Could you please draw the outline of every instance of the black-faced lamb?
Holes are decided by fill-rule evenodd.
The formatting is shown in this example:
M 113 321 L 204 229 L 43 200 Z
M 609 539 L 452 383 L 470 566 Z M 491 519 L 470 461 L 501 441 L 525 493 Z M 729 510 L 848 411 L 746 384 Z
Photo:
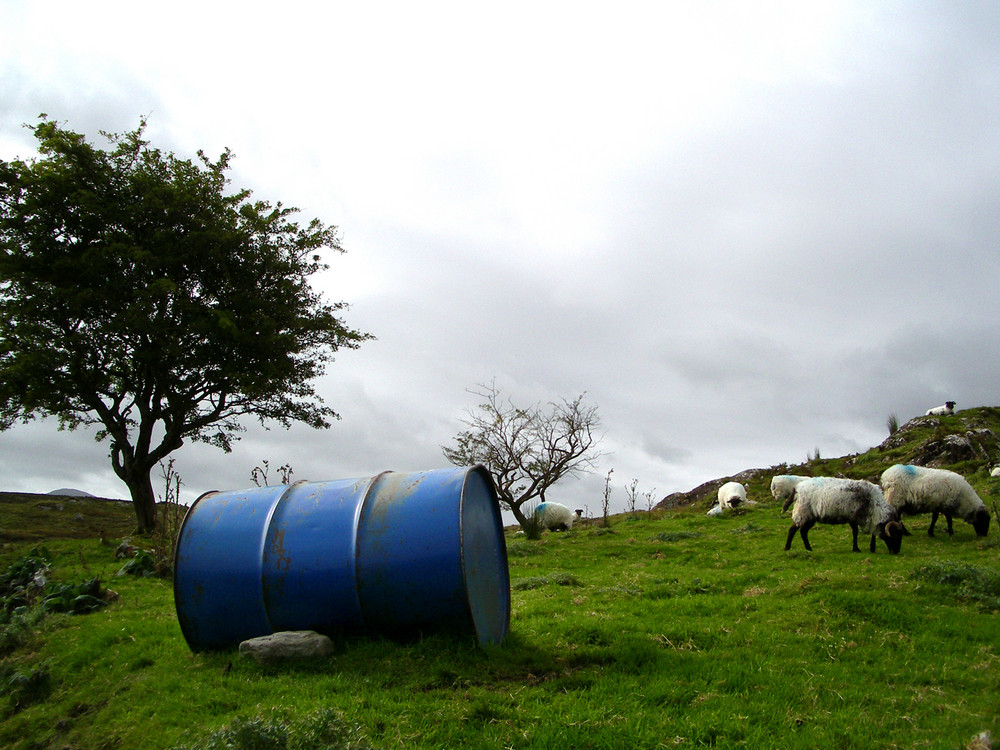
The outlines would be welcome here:
M 812 550 L 808 540 L 808 532 L 816 523 L 831 524 L 848 524 L 852 531 L 852 548 L 854 552 L 860 552 L 858 545 L 859 530 L 871 535 L 870 552 L 875 553 L 877 538 L 882 538 L 891 554 L 899 554 L 902 537 L 902 527 L 896 520 L 879 487 L 867 481 L 824 477 L 805 479 L 796 484 L 783 506 L 782 512 L 793 504 L 792 517 L 793 524 L 788 533 L 785 550 L 789 550 L 796 532 L 800 533 L 806 550 Z
M 572 512 L 567 506 L 554 502 L 544 501 L 534 508 L 534 518 L 538 523 L 541 530 L 569 530 L 577 519 L 582 516 L 582 508 Z
M 943 405 L 928 409 L 925 416 L 946 416 L 954 414 L 955 401 L 948 401 Z
M 918 466 L 896 464 L 885 470 L 881 476 L 881 482 L 887 503 L 901 516 L 928 513 L 933 514 L 927 535 L 934 536 L 934 527 L 939 515 L 944 515 L 947 523 L 947 534 L 953 534 L 952 518 L 957 517 L 972 525 L 978 536 L 987 536 L 990 523 L 990 515 L 983 501 L 964 477 L 952 471 Z

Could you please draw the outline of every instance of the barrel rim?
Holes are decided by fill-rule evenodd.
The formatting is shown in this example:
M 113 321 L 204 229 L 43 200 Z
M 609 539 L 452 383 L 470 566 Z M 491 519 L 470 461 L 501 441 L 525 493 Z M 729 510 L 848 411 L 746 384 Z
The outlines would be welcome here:
M 209 490 L 199 495 L 186 511 L 174 541 L 174 547 L 171 561 L 172 567 L 171 575 L 173 590 L 175 610 L 179 625 L 186 642 L 190 645 L 191 641 L 190 633 L 185 625 L 185 619 L 181 613 L 181 607 L 178 599 L 179 595 L 178 576 L 179 567 L 178 562 L 183 534 L 195 507 L 207 497 L 217 494 L 220 490 Z
M 501 645 L 509 635 L 511 611 L 509 561 L 499 505 L 499 496 L 492 475 L 484 464 L 476 464 L 466 468 L 462 484 L 462 490 L 459 501 L 459 529 L 461 564 L 464 583 L 465 601 L 469 618 L 481 646 L 486 644 L 478 630 L 470 596 L 468 576 L 466 570 L 464 535 L 466 491 L 471 475 L 476 474 L 482 477 L 490 493 L 490 512 L 494 519 L 497 533 L 501 572 L 503 577 L 502 582 L 506 603 L 502 628 L 496 643 Z

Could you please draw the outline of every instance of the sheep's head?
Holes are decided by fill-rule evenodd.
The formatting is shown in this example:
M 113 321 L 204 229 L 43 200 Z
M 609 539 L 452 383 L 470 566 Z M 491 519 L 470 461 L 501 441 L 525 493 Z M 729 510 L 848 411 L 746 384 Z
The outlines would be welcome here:
M 903 529 L 902 524 L 896 521 L 891 521 L 879 528 L 879 536 L 885 543 L 888 549 L 891 554 L 898 554 L 900 550 L 903 534 Z
M 985 507 L 981 507 L 974 513 L 972 524 L 977 535 L 981 537 L 987 536 L 990 523 L 990 516 L 989 512 Z

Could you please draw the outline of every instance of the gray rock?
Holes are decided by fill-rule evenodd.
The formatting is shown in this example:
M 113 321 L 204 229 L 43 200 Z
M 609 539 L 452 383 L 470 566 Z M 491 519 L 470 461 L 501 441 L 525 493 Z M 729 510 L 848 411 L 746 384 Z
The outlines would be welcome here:
M 276 664 L 293 660 L 319 660 L 327 658 L 333 654 L 333 643 L 329 637 L 315 632 L 307 631 L 284 631 L 243 641 L 239 647 L 239 653 L 243 656 L 251 658 L 262 664 Z

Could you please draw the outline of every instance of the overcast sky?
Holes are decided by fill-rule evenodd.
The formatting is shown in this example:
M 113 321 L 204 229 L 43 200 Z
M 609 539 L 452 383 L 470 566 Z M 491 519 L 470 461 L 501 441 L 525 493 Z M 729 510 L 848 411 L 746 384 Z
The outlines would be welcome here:
M 378 339 L 339 354 L 317 389 L 343 419 L 327 431 L 250 428 L 232 454 L 190 443 L 175 454 L 185 502 L 206 490 L 248 488 L 254 465 L 291 463 L 295 479 L 321 480 L 447 467 L 441 451 L 479 400 L 468 391 L 492 380 L 520 405 L 585 395 L 601 414 L 604 453 L 594 474 L 557 484 L 548 497 L 599 515 L 605 473 L 613 468 L 614 505 L 623 508 L 626 482 L 659 497 L 750 468 L 863 451 L 883 441 L 890 412 L 903 422 L 949 399 L 960 409 L 1000 403 L 1000 2 L 504 2 L 73 3 L 0 1 L 0 158 L 30 157 L 35 141 L 24 127 L 43 112 L 103 144 L 97 131 L 123 132 L 146 116 L 152 143 L 185 158 L 233 149 L 233 184 L 339 227 L 346 251 L 315 284 L 332 300 L 350 303 L 344 320 Z M 0 490 L 39 492 L 68 486 L 108 497 L 129 497 L 91 431 L 58 432 L 56 422 L 40 421 L 0 433 Z

